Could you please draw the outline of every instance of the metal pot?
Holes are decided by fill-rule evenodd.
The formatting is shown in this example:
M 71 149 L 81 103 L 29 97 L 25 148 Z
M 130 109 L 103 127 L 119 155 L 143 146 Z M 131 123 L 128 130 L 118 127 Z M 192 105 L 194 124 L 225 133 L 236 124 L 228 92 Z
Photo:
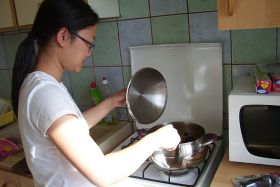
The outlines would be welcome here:
M 197 124 L 192 123 L 176 122 L 171 123 L 178 132 L 181 138 L 181 142 L 176 149 L 172 151 L 160 148 L 153 153 L 150 157 L 150 160 L 158 166 L 162 170 L 167 171 L 171 171 L 175 173 L 183 172 L 187 171 L 192 168 L 198 166 L 205 158 L 207 154 L 208 150 L 208 145 L 214 142 L 217 138 L 217 136 L 210 134 L 205 134 L 204 128 Z M 149 130 L 148 133 L 152 132 L 165 125 L 161 124 L 154 127 Z
M 128 110 L 130 115 L 136 120 L 140 123 L 144 124 L 148 124 L 153 122 L 157 120 L 162 114 L 165 108 L 167 100 L 167 89 L 166 82 L 162 74 L 158 71 L 152 68 L 143 68 L 136 72 L 131 79 L 128 85 L 126 96 Z

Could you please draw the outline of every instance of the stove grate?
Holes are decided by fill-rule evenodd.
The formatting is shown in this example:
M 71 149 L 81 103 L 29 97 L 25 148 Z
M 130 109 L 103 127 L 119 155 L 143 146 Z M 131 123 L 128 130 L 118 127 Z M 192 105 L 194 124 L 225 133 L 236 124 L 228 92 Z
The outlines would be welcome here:
M 147 160 L 148 164 L 142 169 L 141 176 L 139 176 L 131 175 L 130 177 L 144 180 L 156 182 L 167 184 L 177 185 L 178 186 L 193 187 L 195 186 L 201 174 L 205 168 L 206 164 L 208 161 L 213 150 L 214 150 L 215 144 L 216 143 L 213 143 L 208 146 L 208 153 L 204 160 L 203 160 L 202 164 L 192 169 L 193 170 L 197 170 L 198 175 L 197 176 L 194 183 L 192 185 L 175 182 L 172 182 L 171 179 L 172 177 L 176 177 L 173 173 L 172 175 L 172 171 L 169 171 L 167 175 L 168 175 L 168 179 L 167 181 L 165 180 L 156 179 L 149 177 L 149 174 L 147 174 L 149 168 L 153 166 L 153 163 L 149 162 L 149 160 Z M 131 140 L 129 144 L 125 146 L 123 146 L 123 148 L 127 147 L 132 144 L 136 141 L 140 140 L 139 139 L 138 137 L 134 138 L 131 138 Z M 183 173 L 182 175 L 184 175 Z

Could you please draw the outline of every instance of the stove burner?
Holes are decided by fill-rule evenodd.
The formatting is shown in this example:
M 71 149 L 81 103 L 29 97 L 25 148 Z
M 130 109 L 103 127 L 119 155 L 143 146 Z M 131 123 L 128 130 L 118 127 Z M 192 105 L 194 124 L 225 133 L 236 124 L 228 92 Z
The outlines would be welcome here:
M 121 147 L 121 149 L 122 149 L 126 148 L 140 140 L 140 139 L 142 139 L 137 136 L 136 138 L 132 138 L 130 139 L 130 143 Z
M 200 163 L 204 161 L 208 153 L 209 147 L 210 146 L 206 146 L 198 152 L 185 158 L 186 159 L 181 158 L 177 158 L 175 154 L 169 154 L 169 153 L 162 155 L 164 157 L 157 157 L 155 158 L 153 154 L 151 158 L 150 156 L 150 161 L 154 163 L 159 169 L 164 171 L 173 175 L 179 175 L 184 174 L 200 165 Z
M 188 171 L 183 172 L 165 171 L 159 169 L 156 165 L 156 164 L 151 163 L 149 159 L 148 159 L 142 164 L 138 170 L 133 173 L 130 177 L 144 180 L 167 184 L 173 184 L 171 185 L 181 186 L 194 187 L 198 183 L 200 176 L 204 171 L 206 167 L 206 166 L 211 154 L 213 151 L 216 145 L 217 144 L 213 143 L 208 146 L 207 150 L 207 154 L 205 158 L 201 162 L 198 166 L 188 170 Z M 129 146 L 140 140 L 142 137 L 137 133 L 136 133 L 130 137 L 123 146 L 119 146 L 123 148 L 124 148 Z
M 164 171 L 162 172 L 170 177 L 171 176 L 175 176 L 175 177 L 187 174 L 188 173 L 191 171 L 196 169 L 198 174 L 200 174 L 200 168 L 198 166 L 196 167 L 185 170 L 174 170 Z

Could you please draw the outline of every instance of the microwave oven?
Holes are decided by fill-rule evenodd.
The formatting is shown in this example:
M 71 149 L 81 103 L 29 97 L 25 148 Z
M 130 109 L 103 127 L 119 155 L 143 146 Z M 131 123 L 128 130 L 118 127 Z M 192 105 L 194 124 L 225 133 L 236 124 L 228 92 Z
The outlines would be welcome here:
M 240 77 L 234 86 L 228 97 L 229 143 L 229 160 L 239 162 L 251 163 L 269 165 L 280 166 L 280 94 L 272 92 L 268 94 L 257 94 L 254 85 L 254 80 L 250 77 Z

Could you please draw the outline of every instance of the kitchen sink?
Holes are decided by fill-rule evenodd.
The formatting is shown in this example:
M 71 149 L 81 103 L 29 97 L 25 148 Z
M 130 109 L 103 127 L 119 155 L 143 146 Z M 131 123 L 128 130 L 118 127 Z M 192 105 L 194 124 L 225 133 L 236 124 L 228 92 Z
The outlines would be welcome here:
M 90 129 L 90 134 L 91 136 L 99 146 L 103 152 L 105 154 L 110 152 L 114 149 L 122 142 L 133 133 L 133 125 L 132 127 L 133 122 L 129 121 L 117 121 L 116 124 L 112 125 L 97 125 Z M 3 127 L 1 127 L 0 136 L 1 138 L 12 137 L 20 137 L 19 132 L 18 126 L 17 122 L 15 122 L 10 125 Z
M 103 152 L 105 154 L 110 152 L 129 136 L 133 133 L 132 122 L 126 121 L 119 121 L 114 125 L 97 125 L 90 129 L 90 134 L 91 136 L 99 146 Z
M 102 137 L 106 136 L 106 134 L 110 133 L 110 131 L 111 129 L 100 126 L 96 126 L 90 130 L 91 137 L 96 141 L 100 141 L 98 140 L 102 139 Z
M 114 125 L 97 125 L 89 130 L 91 136 L 99 146 L 103 152 L 105 154 L 110 152 L 118 146 L 122 142 L 133 133 L 132 122 L 126 121 L 119 121 Z M 18 171 L 26 176 L 32 177 L 30 172 L 26 164 L 25 157 L 23 152 L 16 153 L 17 154 L 6 159 L 0 163 L 0 168 L 5 168 L 3 169 L 11 170 L 12 167 L 14 171 Z M 1 138 L 12 137 L 20 137 L 19 132 L 17 121 L 10 125 L 1 127 L 0 136 Z

